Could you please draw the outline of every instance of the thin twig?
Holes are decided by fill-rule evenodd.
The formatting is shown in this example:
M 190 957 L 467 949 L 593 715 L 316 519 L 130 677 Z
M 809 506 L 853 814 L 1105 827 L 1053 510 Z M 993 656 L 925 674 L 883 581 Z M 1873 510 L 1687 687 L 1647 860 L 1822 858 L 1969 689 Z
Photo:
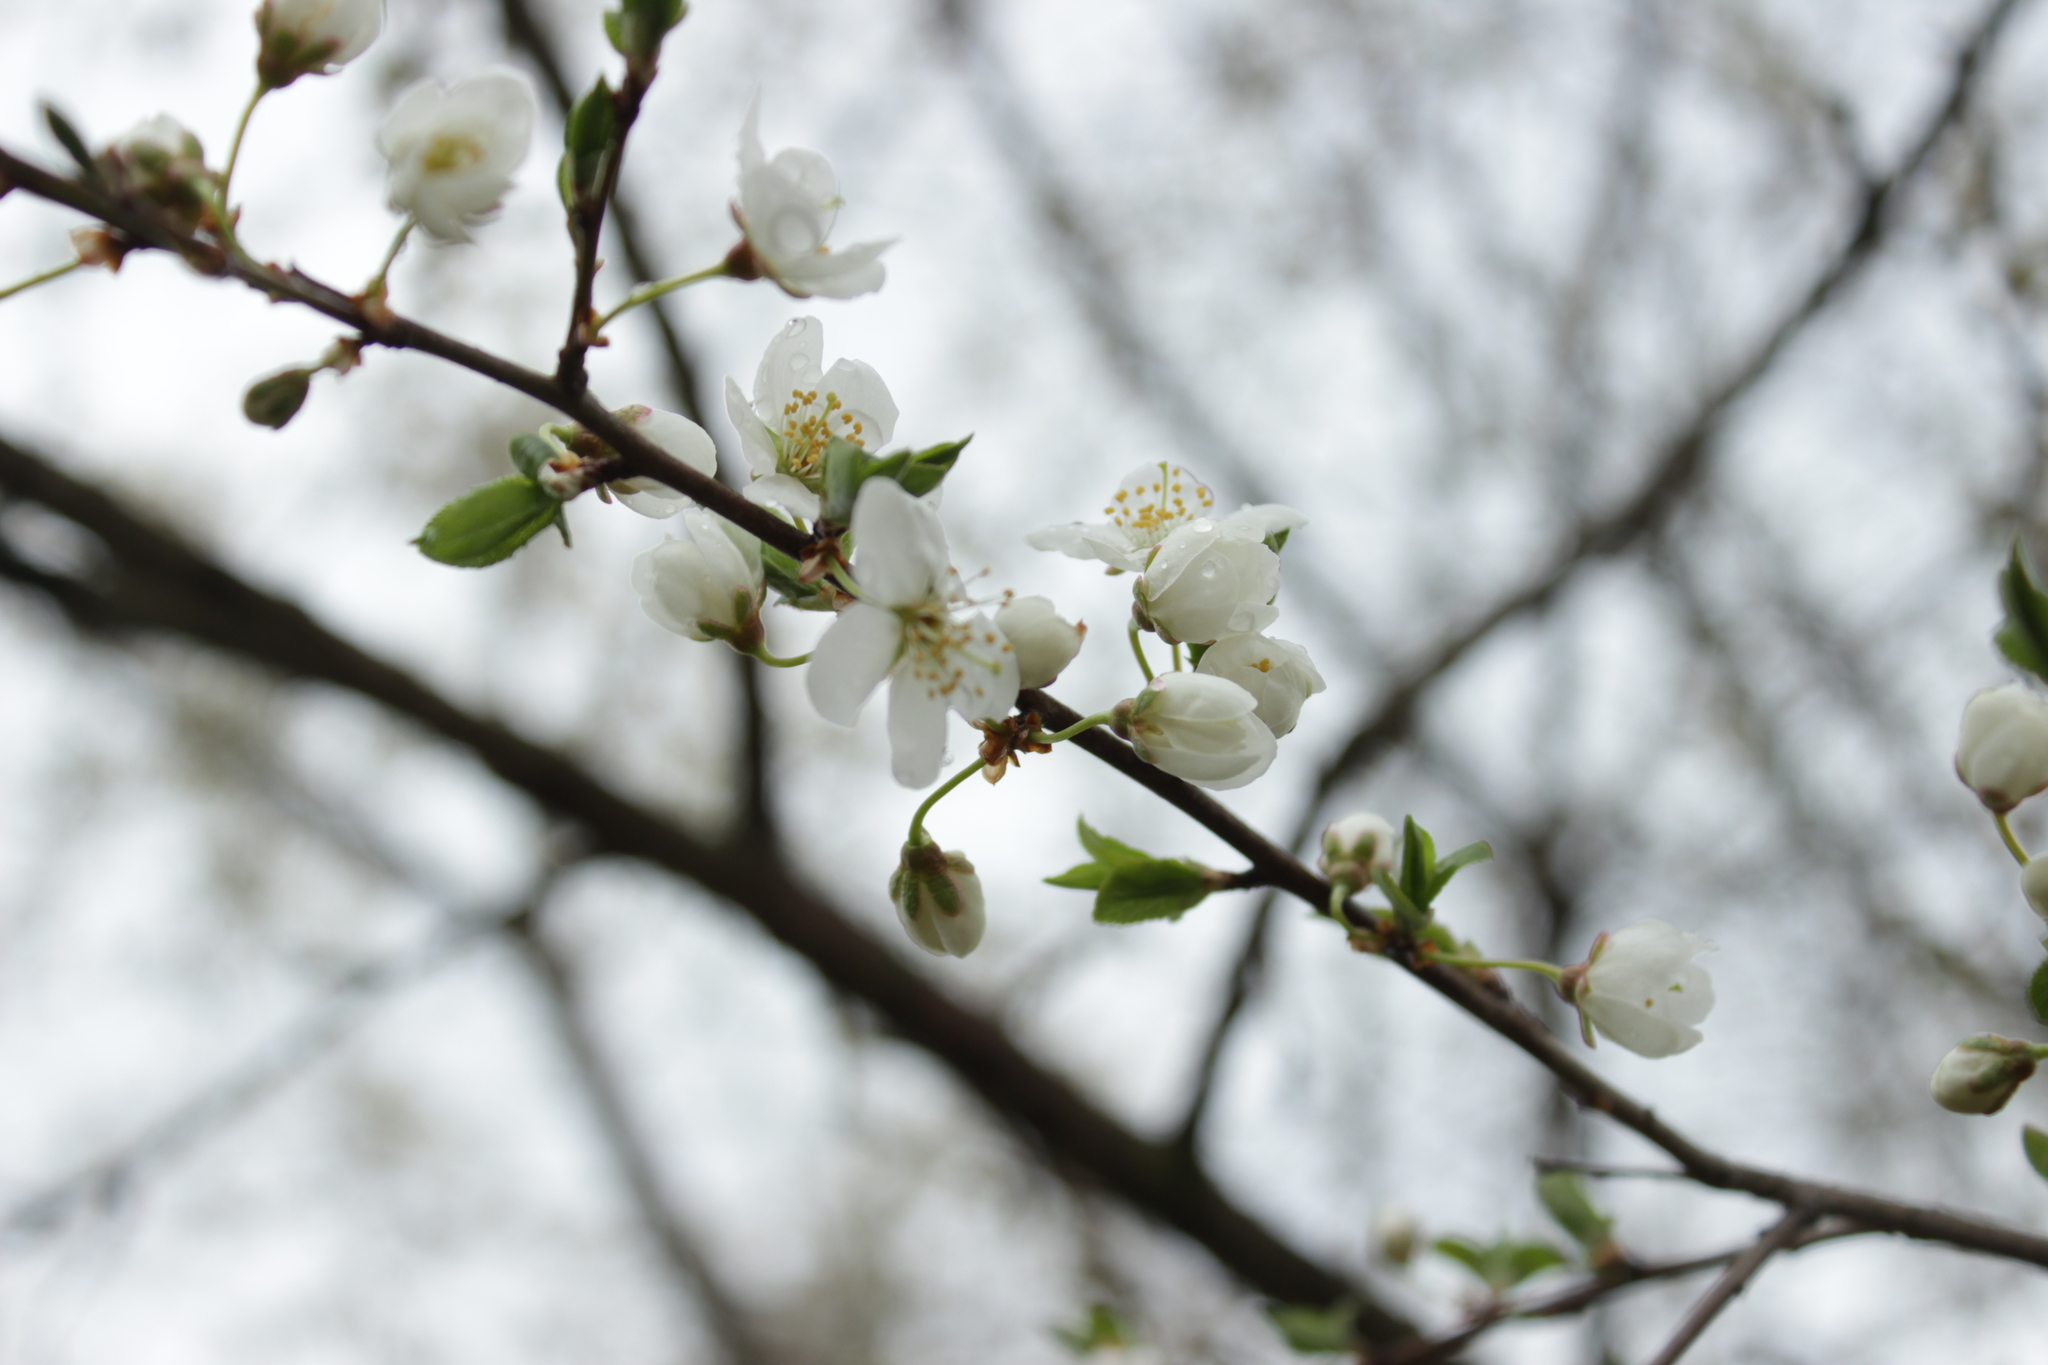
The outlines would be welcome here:
M 1690 1311 L 1670 1340 L 1650 1365 L 1674 1365 L 1728 1303 L 1741 1292 L 1771 1256 L 1789 1244 L 1814 1217 L 1813 1211 L 1801 1205 L 1793 1205 L 1779 1221 L 1730 1264 Z

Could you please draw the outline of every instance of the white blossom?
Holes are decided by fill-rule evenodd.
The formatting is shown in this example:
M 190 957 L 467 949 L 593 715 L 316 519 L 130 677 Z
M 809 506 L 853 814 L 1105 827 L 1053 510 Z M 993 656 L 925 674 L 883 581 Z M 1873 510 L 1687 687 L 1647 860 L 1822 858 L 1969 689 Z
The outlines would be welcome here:
M 1008 600 L 995 614 L 995 624 L 1012 646 L 1016 656 L 1020 687 L 1034 688 L 1046 686 L 1053 682 L 1080 651 L 1086 632 L 1086 625 L 1070 623 L 1058 615 L 1052 602 L 1043 596 L 1029 596 Z
M 1280 557 L 1257 537 L 1241 534 L 1222 522 L 1200 519 L 1174 530 L 1159 546 L 1134 589 L 1136 604 L 1155 630 L 1167 641 L 1209 644 L 1222 636 L 1260 631 L 1279 616 L 1273 601 L 1280 587 Z
M 265 82 L 274 88 L 288 84 L 302 74 L 332 74 L 363 53 L 379 35 L 383 20 L 383 0 L 264 0 L 255 15 L 259 39 L 259 70 Z
M 936 510 L 885 477 L 863 482 L 854 505 L 851 529 L 857 548 L 853 569 L 860 597 L 841 612 L 815 649 L 806 672 L 807 691 L 820 714 L 832 722 L 851 726 L 868 696 L 884 678 L 890 679 L 889 728 L 894 776 L 903 786 L 920 787 L 935 781 L 945 752 L 945 715 L 950 708 L 970 721 L 1003 717 L 1014 705 L 1019 678 L 1013 650 L 987 614 L 958 615 L 961 592 Z
M 1988 809 L 2001 814 L 2048 787 L 2048 702 L 2018 683 L 1977 692 L 1966 704 L 1955 761 L 1956 773 Z
M 1199 673 L 1175 672 L 1158 675 L 1136 698 L 1117 709 L 1129 715 L 1119 723 L 1141 759 L 1196 785 L 1222 790 L 1248 785 L 1268 768 L 1276 755 L 1276 742 L 1270 730 L 1255 716 L 1256 699 L 1241 687 L 1224 679 Z
M 964 958 L 975 949 L 983 936 L 986 924 L 984 891 L 971 863 L 961 851 L 940 851 L 934 844 L 906 846 L 889 886 L 902 925 L 913 942 L 930 953 Z
M 881 288 L 886 270 L 878 258 L 893 241 L 862 242 L 833 252 L 825 245 L 841 205 L 835 173 L 826 157 L 802 147 L 782 149 L 772 159 L 765 156 L 758 132 L 758 99 L 749 105 L 739 138 L 739 194 L 733 210 L 755 264 L 793 297 L 851 298 Z
M 524 75 L 496 67 L 445 88 L 433 81 L 420 82 L 401 96 L 379 130 L 376 143 L 389 162 L 389 204 L 394 210 L 413 216 L 435 237 L 452 242 L 469 241 L 468 229 L 493 214 L 513 182 L 512 173 L 527 155 L 536 113 L 534 94 Z
M 1256 713 L 1278 739 L 1294 730 L 1305 698 L 1325 690 L 1325 682 L 1301 646 L 1255 633 L 1223 636 L 1207 649 L 1196 671 L 1229 679 L 1247 690 L 1259 701 Z
M 1373 871 L 1392 871 L 1401 838 L 1390 823 L 1375 813 L 1359 812 L 1339 819 L 1326 827 L 1322 835 L 1319 868 L 1327 879 L 1361 889 L 1372 884 Z
M 823 324 L 812 316 L 792 319 L 769 345 L 756 372 L 751 405 L 735 381 L 727 377 L 725 393 L 728 416 L 737 429 L 755 481 L 746 492 L 752 500 L 777 505 L 808 521 L 817 517 L 826 450 L 832 436 L 840 437 L 871 452 L 890 439 L 899 413 L 881 376 L 866 362 L 844 358 L 823 369 Z
M 1943 1108 L 1963 1114 L 1990 1115 L 2002 1109 L 2038 1068 L 2031 1046 L 2023 1042 L 1988 1034 L 1969 1037 L 1944 1056 L 1930 1080 L 1930 1094 Z
M 646 615 L 664 628 L 696 640 L 724 640 L 744 649 L 760 641 L 759 611 L 766 593 L 758 539 L 724 519 L 699 507 L 685 509 L 682 519 L 687 538 L 666 540 L 634 559 L 632 581 Z
M 1691 958 L 1714 947 L 1709 940 L 1680 930 L 1660 920 L 1646 919 L 1598 937 L 1587 963 L 1568 970 L 1559 989 L 1580 1012 L 1583 1022 L 1626 1049 L 1646 1057 L 1661 1058 L 1684 1052 L 1702 1041 L 1697 1026 L 1711 1010 L 1714 1000 L 1710 977 Z
M 1108 523 L 1069 523 L 1032 532 L 1026 541 L 1035 548 L 1063 553 L 1072 558 L 1101 561 L 1123 571 L 1144 572 L 1156 548 L 1177 529 L 1202 519 L 1218 520 L 1232 534 L 1260 540 L 1279 531 L 1300 528 L 1306 520 L 1298 511 L 1276 504 L 1249 506 L 1220 519 L 1212 517 L 1214 494 L 1185 468 L 1162 462 L 1145 464 L 1124 477 L 1103 510 Z

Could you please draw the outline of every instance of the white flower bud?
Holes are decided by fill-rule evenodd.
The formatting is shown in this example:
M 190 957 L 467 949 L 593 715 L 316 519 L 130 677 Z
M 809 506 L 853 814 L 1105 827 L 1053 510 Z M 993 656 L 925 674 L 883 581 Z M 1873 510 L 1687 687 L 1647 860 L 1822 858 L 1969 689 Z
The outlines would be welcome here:
M 1086 624 L 1072 624 L 1058 616 L 1050 600 L 1040 595 L 1011 599 L 995 613 L 994 622 L 1015 651 L 1020 687 L 1035 688 L 1051 684 L 1080 651 L 1086 631 Z
M 160 114 L 144 120 L 104 150 L 97 159 L 102 171 L 126 192 L 148 201 L 183 231 L 190 232 L 211 221 L 217 176 L 206 167 L 202 147 L 197 137 L 171 116 Z
M 1295 728 L 1305 698 L 1325 690 L 1325 682 L 1301 646 L 1255 633 L 1223 636 L 1207 649 L 1196 671 L 1228 679 L 1247 689 L 1258 701 L 1256 714 L 1277 737 L 1284 737 Z
M 2048 787 L 2048 702 L 2018 683 L 1977 692 L 1966 705 L 1955 761 L 1956 773 L 1990 811 L 2003 814 Z
M 914 943 L 935 955 L 968 956 L 980 942 L 986 925 L 983 889 L 971 863 L 960 851 L 941 851 L 935 844 L 904 845 L 898 867 L 890 880 L 890 893 L 904 928 Z
M 1405 1266 L 1412 1260 L 1420 1240 L 1421 1230 L 1418 1221 L 1410 1211 L 1396 1206 L 1381 1208 L 1374 1216 L 1371 1227 L 1372 1244 L 1382 1260 L 1397 1266 Z
M 758 539 L 707 510 L 691 507 L 682 516 L 688 539 L 668 539 L 634 559 L 632 581 L 646 615 L 664 628 L 696 640 L 725 640 L 745 650 L 762 640 L 758 613 L 766 592 Z
M 700 425 L 678 414 L 636 405 L 616 410 L 613 414 L 667 453 L 708 477 L 716 477 L 717 455 L 715 442 Z M 669 517 L 692 503 L 688 496 L 650 477 L 636 477 L 609 482 L 608 488 L 624 506 L 644 516 L 659 519 Z
M 1588 962 L 1566 970 L 1558 992 L 1579 1010 L 1589 1045 L 1593 1028 L 1626 1049 L 1646 1057 L 1661 1058 L 1685 1051 L 1702 1041 L 1696 1026 L 1709 1014 L 1715 1001 L 1709 976 L 1691 958 L 1714 947 L 1710 941 L 1652 918 L 1597 937 Z
M 1177 672 L 1160 675 L 1133 700 L 1119 706 L 1119 733 L 1126 733 L 1139 757 L 1176 777 L 1212 789 L 1230 789 L 1248 784 L 1266 771 L 1277 752 L 1273 735 L 1255 715 L 1256 699 L 1244 689 L 1224 679 L 1200 673 Z
M 1372 884 L 1372 876 L 1375 870 L 1392 872 L 1401 839 L 1391 824 L 1376 814 L 1360 812 L 1347 816 L 1327 826 L 1322 835 L 1319 868 L 1327 879 L 1361 889 Z
M 451 242 L 469 241 L 468 229 L 494 213 L 513 182 L 512 173 L 527 154 L 537 109 L 531 87 L 524 76 L 503 68 L 489 70 L 445 89 L 431 80 L 415 85 L 401 97 L 378 131 L 377 146 L 389 162 L 389 207 L 414 217 L 435 237 Z
M 1279 611 L 1271 604 L 1280 587 L 1280 560 L 1260 539 L 1203 517 L 1173 531 L 1160 545 L 1133 591 L 1139 606 L 1159 634 L 1170 642 L 1210 643 L 1225 635 L 1259 631 L 1276 619 Z
M 265 87 L 276 89 L 290 84 L 301 75 L 334 73 L 365 51 L 382 30 L 383 0 L 264 0 L 254 17 L 259 35 L 258 74 Z
M 1930 1091 L 1936 1102 L 1946 1109 L 1963 1114 L 1989 1115 L 2000 1111 L 2038 1066 L 2031 1046 L 2021 1041 L 1985 1034 L 1965 1039 L 1943 1058 L 1930 1081 Z

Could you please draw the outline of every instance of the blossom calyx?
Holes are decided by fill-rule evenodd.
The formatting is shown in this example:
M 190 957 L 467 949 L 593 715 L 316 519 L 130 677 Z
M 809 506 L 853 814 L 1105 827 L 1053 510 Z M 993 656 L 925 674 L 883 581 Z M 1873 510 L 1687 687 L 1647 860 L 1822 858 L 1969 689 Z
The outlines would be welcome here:
M 383 0 L 264 0 L 254 15 L 260 44 L 256 64 L 259 81 L 266 90 L 286 87 L 303 75 L 332 74 L 365 51 L 382 30 Z
M 634 559 L 632 581 L 646 615 L 664 628 L 696 640 L 723 640 L 745 653 L 756 649 L 764 639 L 759 613 L 765 596 L 765 580 L 758 539 L 705 509 L 690 507 L 681 516 L 688 538 L 667 540 Z
M 1160 675 L 1136 697 L 1117 705 L 1112 714 L 1115 731 L 1129 740 L 1138 756 L 1172 775 L 1206 788 L 1224 790 L 1244 786 L 1265 772 L 1275 757 L 1277 745 L 1271 732 L 1255 715 L 1256 699 L 1243 688 L 1224 679 L 1200 673 L 1177 672 Z
M 1956 773 L 1990 811 L 2001 815 L 2048 787 L 2048 702 L 2021 684 L 2010 684 L 1977 692 L 1965 707 L 1955 760 Z
M 1983 1033 L 1963 1040 L 1942 1059 L 1930 1081 L 1930 1094 L 1944 1109 L 1963 1114 L 1989 1115 L 2000 1111 L 2038 1067 L 2035 1047 L 2022 1041 Z
M 1564 970 L 1557 984 L 1559 994 L 1579 1011 L 1583 1036 L 1590 1047 L 1595 1030 L 1628 1050 L 1652 1059 L 1675 1055 L 1697 1045 L 1703 1037 L 1696 1027 L 1712 1009 L 1714 996 L 1710 977 L 1691 958 L 1714 947 L 1711 941 L 1653 918 L 1598 936 L 1586 962 Z
M 890 882 L 890 895 L 906 931 L 914 943 L 934 955 L 968 956 L 980 942 L 986 926 L 984 893 L 973 866 L 962 852 L 941 850 L 935 843 L 905 843 Z
M 1393 871 L 1401 837 L 1387 820 L 1373 813 L 1360 811 L 1329 824 L 1322 833 L 1319 867 L 1325 877 L 1335 885 L 1343 885 L 1355 891 L 1372 885 L 1375 871 Z
M 1225 678 L 1248 690 L 1257 700 L 1256 714 L 1278 738 L 1289 734 L 1297 724 L 1301 707 L 1309 696 L 1325 691 L 1326 684 L 1304 649 L 1298 645 L 1254 632 L 1221 637 L 1205 650 L 1196 671 Z
M 412 86 L 398 101 L 377 132 L 377 146 L 389 162 L 388 199 L 391 209 L 413 217 L 433 236 L 447 242 L 468 242 L 470 228 L 493 216 L 513 182 L 513 172 L 527 155 L 538 105 L 526 77 L 507 68 L 493 68 L 445 88 L 431 79 Z
M 1020 688 L 1035 688 L 1050 685 L 1079 652 L 1086 633 L 1086 623 L 1070 623 L 1058 615 L 1051 601 L 1041 595 L 1009 599 L 995 614 L 994 621 L 1016 653 Z

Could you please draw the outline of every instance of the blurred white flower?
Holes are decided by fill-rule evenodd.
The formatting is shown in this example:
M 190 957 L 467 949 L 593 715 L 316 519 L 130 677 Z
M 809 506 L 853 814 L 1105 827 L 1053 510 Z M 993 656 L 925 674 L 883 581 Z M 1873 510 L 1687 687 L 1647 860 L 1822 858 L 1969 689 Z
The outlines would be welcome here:
M 305 74 L 332 74 L 364 52 L 379 35 L 383 20 L 383 0 L 264 0 L 254 17 L 259 35 L 258 75 L 269 88 L 281 88 Z
M 1943 1108 L 1963 1114 L 1990 1115 L 2001 1110 L 2038 1068 L 2031 1046 L 2021 1041 L 1987 1034 L 1967 1038 L 1943 1057 L 1930 1081 L 1930 1094 Z
M 1374 871 L 1392 871 L 1401 839 L 1391 824 L 1376 814 L 1360 811 L 1327 825 L 1322 835 L 1319 868 L 1327 879 L 1360 889 L 1371 885 Z
M 836 724 L 853 725 L 865 700 L 885 677 L 890 680 L 889 729 L 894 777 L 905 786 L 920 787 L 935 781 L 945 751 L 945 715 L 950 708 L 970 721 L 1001 718 L 1013 707 L 1018 689 L 1017 661 L 1011 647 L 986 613 L 960 619 L 955 609 L 961 593 L 937 511 L 888 478 L 872 478 L 860 485 L 850 526 L 857 546 L 854 574 L 861 596 L 843 610 L 814 650 L 806 672 L 807 691 L 820 714 Z
M 934 843 L 920 846 L 906 845 L 890 882 L 890 893 L 902 924 L 912 941 L 934 955 L 968 956 L 982 939 L 986 925 L 984 891 L 971 863 L 961 851 L 941 851 Z
M 1237 532 L 1224 523 L 1201 518 L 1173 531 L 1159 546 L 1133 591 L 1136 603 L 1154 629 L 1167 641 L 1208 644 L 1223 636 L 1260 631 L 1279 616 L 1273 603 L 1280 586 L 1280 558 L 1258 538 Z
M 1198 673 L 1162 673 L 1135 698 L 1119 707 L 1119 724 L 1141 759 L 1196 785 L 1222 790 L 1243 786 L 1256 779 L 1271 765 L 1277 749 L 1273 734 L 1255 715 L 1256 699 L 1243 688 L 1224 679 Z
M 412 216 L 436 238 L 453 242 L 469 241 L 468 229 L 494 213 L 513 182 L 512 173 L 527 155 L 537 107 L 527 78 L 509 69 L 495 68 L 444 88 L 434 81 L 420 82 L 402 95 L 378 131 L 377 146 L 389 162 L 389 204 L 395 211 Z
M 996 612 L 994 622 L 1015 651 L 1020 687 L 1035 688 L 1051 684 L 1079 652 L 1086 633 L 1086 625 L 1069 623 L 1058 615 L 1052 602 L 1041 595 L 1011 599 Z
M 1955 761 L 1956 773 L 1988 809 L 2001 814 L 2048 787 L 2048 702 L 2018 683 L 1977 692 L 1966 704 Z
M 1646 919 L 1597 937 L 1587 963 L 1566 970 L 1559 992 L 1579 1010 L 1589 1045 L 1593 1028 L 1628 1050 L 1649 1058 L 1662 1058 L 1689 1050 L 1703 1039 L 1696 1027 L 1712 1009 L 1714 998 L 1710 977 L 1691 958 L 1715 947 L 1709 940 L 1680 930 L 1661 920 Z
M 1399 1206 L 1384 1206 L 1375 1213 L 1371 1223 L 1371 1242 L 1380 1258 L 1396 1266 L 1406 1266 L 1412 1260 L 1420 1242 L 1421 1230 L 1419 1222 L 1413 1213 Z
M 724 640 L 746 650 L 761 640 L 759 611 L 766 593 L 758 539 L 710 511 L 690 506 L 681 517 L 687 538 L 666 540 L 634 559 L 632 581 L 646 615 L 664 628 L 695 640 Z
M 205 166 L 203 149 L 197 137 L 171 116 L 160 114 L 143 120 L 113 142 L 96 158 L 101 168 L 123 191 L 148 201 L 187 234 L 212 221 L 218 177 Z M 119 263 L 118 251 L 109 263 Z
M 1229 679 L 1249 691 L 1258 701 L 1256 713 L 1278 739 L 1294 730 L 1305 698 L 1325 690 L 1325 682 L 1301 646 L 1255 633 L 1223 636 L 1207 649 L 1196 671 Z
M 893 241 L 863 242 L 833 252 L 825 245 L 841 203 L 834 171 L 825 156 L 804 148 L 788 148 L 767 159 L 758 135 L 758 98 L 748 106 L 739 139 L 739 195 L 733 210 L 755 267 L 794 297 L 850 298 L 881 288 L 886 271 L 878 258 Z
M 1129 572 L 1144 572 L 1156 549 L 1174 532 L 1199 520 L 1213 520 L 1232 535 L 1256 540 L 1307 524 L 1301 513 L 1278 504 L 1251 505 L 1222 518 L 1212 518 L 1214 494 L 1183 467 L 1158 462 L 1144 465 L 1125 476 L 1102 511 L 1111 519 L 1105 523 L 1070 523 L 1041 529 L 1027 536 L 1027 543 L 1037 549 L 1060 552 L 1076 559 L 1096 560 Z
M 730 376 L 725 384 L 727 414 L 737 429 L 755 480 L 746 493 L 753 500 L 776 505 L 808 521 L 818 515 L 825 451 L 834 435 L 872 452 L 891 438 L 899 412 L 881 376 L 865 362 L 844 358 L 823 370 L 823 326 L 814 316 L 791 320 L 769 345 L 756 372 L 751 405 Z

